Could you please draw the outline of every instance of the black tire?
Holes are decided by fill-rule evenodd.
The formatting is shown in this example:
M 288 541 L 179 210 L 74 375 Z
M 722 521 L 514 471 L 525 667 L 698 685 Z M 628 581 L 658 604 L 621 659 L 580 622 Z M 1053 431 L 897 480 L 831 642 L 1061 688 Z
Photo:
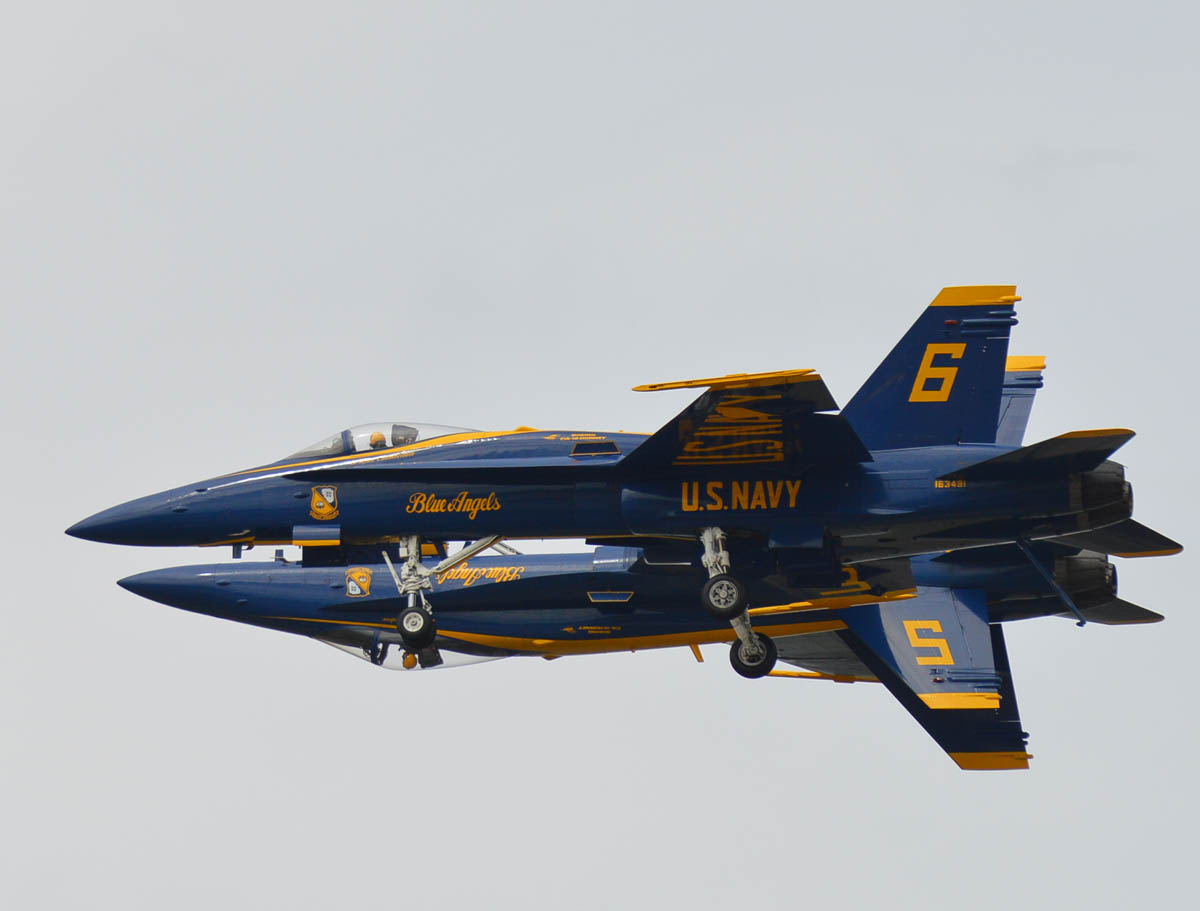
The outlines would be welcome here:
M 397 625 L 402 639 L 409 650 L 418 651 L 433 643 L 436 636 L 436 626 L 432 616 L 426 611 L 418 607 L 410 607 L 400 613 Z
M 730 657 L 731 665 L 738 674 L 749 679 L 755 679 L 767 676 L 775 666 L 777 659 L 777 648 L 771 638 L 761 633 L 754 633 L 756 638 L 763 649 L 762 656 L 752 663 L 745 660 L 742 655 L 742 644 L 740 639 L 735 639 L 731 646 Z
M 705 610 L 713 617 L 723 620 L 730 620 L 742 614 L 746 607 L 747 599 L 745 586 L 730 574 L 720 574 L 709 579 L 702 588 L 701 599 Z

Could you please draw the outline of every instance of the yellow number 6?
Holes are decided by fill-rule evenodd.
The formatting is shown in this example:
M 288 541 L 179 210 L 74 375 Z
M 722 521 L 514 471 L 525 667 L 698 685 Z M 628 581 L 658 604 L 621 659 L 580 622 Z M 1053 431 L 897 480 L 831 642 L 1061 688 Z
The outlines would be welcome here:
M 952 359 L 961 359 L 967 346 L 963 343 L 934 343 L 927 344 L 908 402 L 948 402 L 959 367 L 933 365 L 933 358 L 940 354 L 948 355 Z M 940 385 L 934 389 L 925 389 L 928 380 L 940 380 Z

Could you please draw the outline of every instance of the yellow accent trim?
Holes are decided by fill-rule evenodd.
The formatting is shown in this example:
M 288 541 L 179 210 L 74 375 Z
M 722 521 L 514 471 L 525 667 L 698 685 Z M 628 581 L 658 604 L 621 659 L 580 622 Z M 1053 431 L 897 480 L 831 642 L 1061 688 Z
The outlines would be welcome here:
M 655 648 L 686 646 L 732 641 L 736 635 L 731 628 L 650 636 L 583 640 L 562 640 L 536 639 L 457 632 L 440 628 L 439 635 L 479 645 L 509 650 L 559 655 L 580 654 L 593 654 Z M 775 636 L 797 635 L 846 629 L 846 624 L 840 621 L 816 621 L 810 622 L 755 627 L 760 631 Z
M 917 589 L 912 588 L 887 592 L 881 595 L 873 595 L 859 591 L 842 597 L 827 597 L 779 605 L 758 607 L 749 609 L 750 616 L 768 616 L 774 614 L 847 607 L 870 603 L 880 603 L 912 599 L 917 597 Z
M 829 680 L 841 683 L 853 683 L 858 682 L 879 683 L 878 678 L 858 675 L 851 675 L 829 674 L 820 672 L 804 671 L 795 671 L 773 670 L 767 674 L 772 677 L 813 679 Z
M 928 693 L 918 694 L 919 698 L 928 708 L 937 710 L 954 709 L 996 709 L 1000 707 L 1001 697 L 999 693 L 976 692 L 962 692 L 958 693 Z
M 633 391 L 645 391 L 649 392 L 678 389 L 708 387 L 716 389 L 733 389 L 817 381 L 822 378 L 811 368 L 749 374 L 745 373 L 732 374 L 718 377 L 645 384 L 633 387 Z
M 369 461 L 388 460 L 399 457 L 408 453 L 438 446 L 514 435 L 531 431 L 518 429 L 510 431 L 475 431 L 443 435 L 403 446 L 360 453 L 351 453 L 324 459 L 318 459 L 292 463 L 265 465 L 221 476 L 223 478 L 237 477 L 262 471 L 277 471 L 294 468 L 351 461 Z
M 969 306 L 991 306 L 1014 303 L 1022 299 L 1016 295 L 1016 285 L 988 286 L 952 286 L 943 288 L 931 303 L 930 307 Z
M 226 546 L 238 544 L 247 544 L 252 546 L 256 544 L 290 544 L 291 540 L 287 541 L 257 542 L 253 536 L 246 536 L 242 537 L 226 539 L 214 542 L 200 544 L 201 547 L 209 547 Z
M 1006 358 L 1005 372 L 1040 371 L 1045 369 L 1046 365 L 1046 360 L 1044 356 L 1010 356 Z
M 340 539 L 316 539 L 314 540 L 293 540 L 289 543 L 294 546 L 340 546 Z
M 690 649 L 695 658 L 698 663 L 703 663 L 704 659 L 701 651 L 698 645 L 694 643 L 690 644 Z
M 1125 558 L 1134 558 L 1173 555 L 1182 552 L 1182 547 L 1154 551 L 1115 553 L 1111 555 Z
M 961 752 L 948 754 L 951 758 L 962 770 L 988 770 L 1029 769 L 1028 760 L 1034 758 L 1032 754 L 1025 752 L 997 752 Z
M 1124 435 L 1131 436 L 1135 435 L 1134 431 L 1123 428 L 1108 428 L 1106 429 L 1082 430 L 1069 432 L 1061 434 L 1052 439 L 1060 439 L 1088 438 L 1114 436 Z

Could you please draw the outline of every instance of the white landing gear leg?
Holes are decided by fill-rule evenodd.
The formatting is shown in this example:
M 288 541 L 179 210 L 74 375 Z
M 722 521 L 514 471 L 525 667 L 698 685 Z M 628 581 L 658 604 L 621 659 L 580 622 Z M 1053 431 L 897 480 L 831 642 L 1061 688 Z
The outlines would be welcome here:
M 726 536 L 719 527 L 702 528 L 700 539 L 704 549 L 702 562 L 710 577 L 702 589 L 702 603 L 706 610 L 716 618 L 729 621 L 737 636 L 731 647 L 730 660 L 735 671 L 744 677 L 755 678 L 766 676 L 773 669 L 778 651 L 770 638 L 754 631 L 747 609 L 747 597 L 744 585 L 729 573 L 730 557 L 726 547 Z
M 435 644 L 436 632 L 432 606 L 424 593 L 432 590 L 431 576 L 445 572 L 484 550 L 499 545 L 502 539 L 498 534 L 474 541 L 429 569 L 421 563 L 421 540 L 419 536 L 405 536 L 401 545 L 404 562 L 398 575 L 386 551 L 382 555 L 400 594 L 407 598 L 407 605 L 397 617 L 397 627 L 406 647 L 404 667 L 412 667 L 418 659 L 422 667 L 430 667 L 443 663 Z
M 382 554 L 399 592 L 407 601 L 407 606 L 400 611 L 397 620 L 397 628 L 406 649 L 404 665 L 410 668 L 418 659 L 422 667 L 431 667 L 443 662 L 435 646 L 436 628 L 431 606 L 424 592 L 432 589 L 431 571 L 421 564 L 421 539 L 417 536 L 408 536 L 402 540 L 401 551 L 404 561 L 398 575 L 385 549 Z

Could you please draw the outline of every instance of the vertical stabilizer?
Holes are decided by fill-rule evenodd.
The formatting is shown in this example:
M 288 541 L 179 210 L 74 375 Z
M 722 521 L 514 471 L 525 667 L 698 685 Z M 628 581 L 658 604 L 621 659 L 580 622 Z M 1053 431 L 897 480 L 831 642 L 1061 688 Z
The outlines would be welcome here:
M 945 287 L 841 412 L 870 450 L 905 448 L 970 442 L 991 443 L 996 441 L 1010 330 L 1017 322 L 1013 305 L 1019 300 L 1012 285 Z
M 1002 445 L 1018 447 L 1022 444 L 1036 393 L 1043 385 L 1044 357 L 1015 356 L 1007 358 L 1002 393 L 1000 412 L 995 442 Z

